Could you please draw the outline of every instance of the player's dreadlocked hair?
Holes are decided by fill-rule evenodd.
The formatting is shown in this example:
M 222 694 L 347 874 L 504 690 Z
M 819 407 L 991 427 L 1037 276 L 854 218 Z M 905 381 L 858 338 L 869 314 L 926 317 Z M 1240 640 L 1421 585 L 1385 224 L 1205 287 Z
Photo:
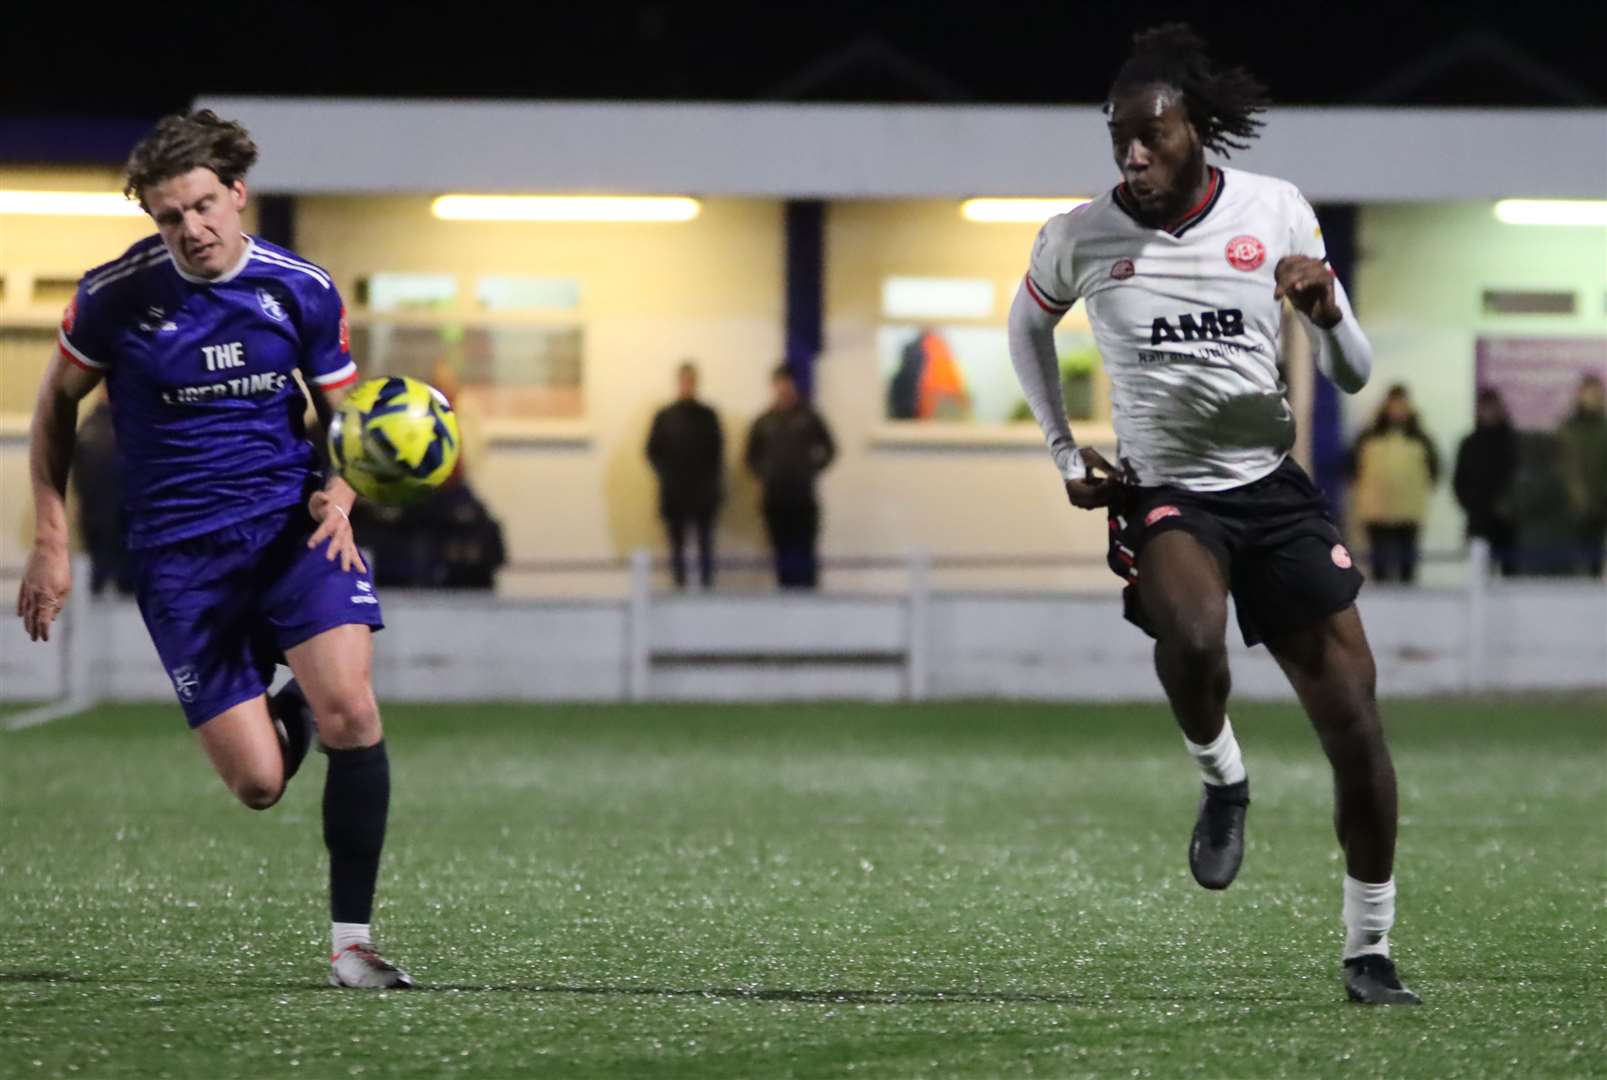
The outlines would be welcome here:
M 227 187 L 243 177 L 258 158 L 258 150 L 246 129 L 236 122 L 223 120 L 210 110 L 204 109 L 187 114 L 174 114 L 163 118 L 150 133 L 135 146 L 128 161 L 125 195 L 138 199 L 144 206 L 143 189 L 201 167 L 211 169 Z
M 1173 22 L 1134 34 L 1132 53 L 1118 73 L 1111 88 L 1111 97 L 1121 88 L 1158 83 L 1173 86 L 1183 94 L 1186 110 L 1204 145 L 1227 158 L 1233 149 L 1245 149 L 1264 123 L 1255 115 L 1267 109 L 1267 88 L 1243 67 L 1222 69 L 1209 56 L 1205 42 L 1186 24 Z

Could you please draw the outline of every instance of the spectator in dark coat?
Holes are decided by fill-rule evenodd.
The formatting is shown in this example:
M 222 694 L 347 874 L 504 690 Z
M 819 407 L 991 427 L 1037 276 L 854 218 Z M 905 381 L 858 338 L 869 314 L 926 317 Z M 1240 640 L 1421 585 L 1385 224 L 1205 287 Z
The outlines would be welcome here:
M 1601 577 L 1604 569 L 1604 548 L 1607 544 L 1607 410 L 1602 379 L 1591 374 L 1582 380 L 1577 393 L 1574 410 L 1558 429 L 1557 436 L 1563 455 L 1563 465 L 1576 521 L 1577 560 L 1583 570 L 1593 577 Z
M 714 576 L 713 525 L 722 497 L 724 439 L 721 424 L 714 410 L 697 399 L 698 372 L 693 362 L 683 362 L 678 371 L 678 399 L 655 414 L 645 452 L 660 481 L 659 508 L 669 539 L 674 580 L 678 589 L 686 586 L 685 548 L 688 530 L 696 531 L 702 588 L 712 588 Z
M 772 375 L 774 398 L 771 408 L 756 420 L 748 435 L 745 462 L 763 485 L 763 511 L 774 554 L 778 583 L 784 588 L 815 588 L 818 584 L 817 546 L 820 528 L 820 510 L 815 490 L 816 477 L 834 460 L 835 444 L 823 419 L 800 395 L 788 368 L 780 367 Z
M 126 557 L 123 534 L 123 496 L 122 467 L 114 431 L 112 410 L 108 401 L 103 397 L 78 429 L 70 474 L 80 505 L 79 519 L 85 547 L 91 559 L 91 595 L 100 595 L 109 585 L 125 596 L 133 593 L 132 567 Z
M 1565 454 L 1559 437 L 1551 432 L 1525 432 L 1519 433 L 1519 466 L 1512 490 L 1513 511 L 1517 534 L 1515 545 L 1519 572 L 1526 576 L 1566 576 L 1575 572 L 1576 521 L 1571 504 L 1564 459 Z
M 1496 389 L 1486 388 L 1478 393 L 1474 431 L 1464 438 L 1457 452 L 1453 482 L 1454 493 L 1466 516 L 1466 533 L 1469 539 L 1482 538 L 1489 544 L 1495 564 L 1504 577 L 1518 573 L 1515 549 L 1516 525 L 1512 510 L 1512 489 L 1519 465 L 1518 439 L 1510 421 L 1503 399 Z

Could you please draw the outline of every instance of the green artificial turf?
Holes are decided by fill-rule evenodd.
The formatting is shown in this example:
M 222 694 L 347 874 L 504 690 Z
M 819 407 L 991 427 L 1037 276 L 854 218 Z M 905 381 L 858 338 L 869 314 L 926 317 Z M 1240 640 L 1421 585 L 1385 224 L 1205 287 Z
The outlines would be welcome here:
M 1340 861 L 1331 833 L 1329 775 L 1302 717 L 1291 707 L 1236 707 L 1254 791 L 1245 871 L 1225 894 L 1200 891 L 1185 867 L 1198 784 L 1164 709 L 1138 706 L 393 707 L 386 713 L 396 788 L 377 924 L 382 946 L 426 988 L 406 995 L 325 990 L 326 914 L 320 826 L 321 759 L 312 759 L 280 807 L 258 815 L 233 804 L 171 708 L 111 708 L 0 738 L 0 1077 L 581 1076 L 1524 1077 L 1607 1072 L 1607 709 L 1587 700 L 1398 703 L 1385 709 L 1403 794 L 1396 959 L 1425 1007 L 1374 1011 L 1347 1004 L 1338 978 Z

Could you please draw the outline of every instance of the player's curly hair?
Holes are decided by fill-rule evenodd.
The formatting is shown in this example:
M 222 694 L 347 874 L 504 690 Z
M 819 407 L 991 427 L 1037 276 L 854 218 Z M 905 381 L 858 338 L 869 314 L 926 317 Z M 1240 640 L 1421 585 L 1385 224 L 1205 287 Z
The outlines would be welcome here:
M 166 116 L 134 147 L 127 164 L 124 194 L 144 204 L 143 189 L 201 167 L 211 169 L 227 187 L 245 176 L 258 157 L 258 149 L 245 128 L 237 122 L 222 119 L 209 109 Z
M 1267 88 L 1243 67 L 1222 68 L 1211 58 L 1205 42 L 1185 23 L 1171 22 L 1134 34 L 1132 52 L 1117 74 L 1110 91 L 1110 98 L 1120 89 L 1158 83 L 1175 87 L 1183 96 L 1187 113 L 1205 146 L 1228 158 L 1233 149 L 1245 149 L 1264 124 L 1257 116 L 1269 106 Z

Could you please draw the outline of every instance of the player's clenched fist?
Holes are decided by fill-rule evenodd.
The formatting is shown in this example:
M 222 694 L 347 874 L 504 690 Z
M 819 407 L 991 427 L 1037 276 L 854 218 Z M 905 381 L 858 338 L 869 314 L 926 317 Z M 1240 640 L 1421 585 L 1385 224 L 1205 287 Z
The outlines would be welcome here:
M 1288 298 L 1295 308 L 1321 327 L 1330 328 L 1340 321 L 1342 314 L 1335 297 L 1333 271 L 1321 260 L 1309 256 L 1293 255 L 1280 259 L 1275 268 L 1275 299 Z
M 1094 509 L 1109 505 L 1120 482 L 1118 471 L 1093 448 L 1081 448 L 1078 452 L 1081 457 L 1085 472 L 1082 480 L 1065 480 L 1068 497 L 1074 506 L 1083 509 Z M 1104 475 L 1097 475 L 1100 470 Z
M 51 624 L 64 606 L 72 585 L 68 553 L 64 546 L 35 546 L 30 555 L 19 589 L 17 612 L 32 641 L 48 640 Z

